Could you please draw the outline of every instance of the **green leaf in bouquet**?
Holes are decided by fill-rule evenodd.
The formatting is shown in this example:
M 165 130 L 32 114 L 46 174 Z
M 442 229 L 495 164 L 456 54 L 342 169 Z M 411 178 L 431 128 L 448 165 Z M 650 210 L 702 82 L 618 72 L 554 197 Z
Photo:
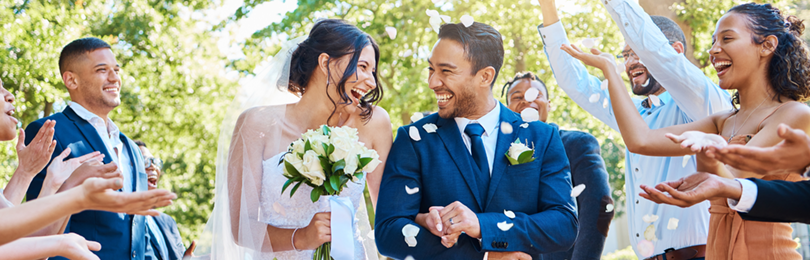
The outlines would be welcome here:
M 335 146 L 333 144 L 329 144 L 328 149 L 324 150 L 326 151 L 326 156 L 330 156 L 335 150 Z
M 331 186 L 335 192 L 330 192 L 330 194 L 334 194 L 337 195 L 337 191 L 338 191 L 342 190 L 339 188 L 343 185 L 340 184 L 340 176 L 338 175 L 332 175 L 329 179 L 329 186 Z
M 354 176 L 356 178 L 359 180 L 361 180 L 363 178 L 364 174 L 362 171 L 361 172 L 355 173 Z
M 323 156 L 318 156 L 320 163 L 323 169 L 331 169 L 332 167 L 328 158 Z
M 295 177 L 296 177 L 301 175 L 294 166 L 285 160 L 284 162 L 285 164 L 285 169 L 290 176 Z
M 329 136 L 331 132 L 330 128 L 326 125 L 322 125 L 321 128 L 323 129 L 321 129 L 324 135 Z
M 323 186 L 327 194 L 334 194 L 336 190 L 334 189 L 330 183 L 329 178 L 327 178 L 327 179 Z
M 312 146 L 309 140 L 308 139 L 305 143 L 304 151 L 306 152 L 307 151 L 312 150 Z
M 326 143 L 321 143 L 323 150 L 325 154 L 325 156 L 329 156 L 329 145 Z
M 310 195 L 311 196 L 311 200 L 313 203 L 318 201 L 318 200 L 323 193 L 324 189 L 322 186 L 313 189 Z
M 369 157 L 365 157 L 363 158 L 359 158 L 359 161 L 358 171 L 360 171 L 374 159 Z M 359 157 L 359 155 L 357 156 Z
M 301 185 L 301 184 L 305 183 L 303 181 L 299 181 L 291 190 L 290 195 L 291 198 L 297 190 Z
M 337 171 L 342 170 L 345 168 L 345 161 L 346 160 L 342 159 L 333 164 L 331 170 L 332 173 L 337 173 Z
M 293 183 L 293 179 L 288 179 L 283 186 L 282 189 L 281 193 L 283 194 L 283 193 L 289 185 Z
M 532 158 L 534 151 L 533 150 L 529 150 L 527 151 L 523 151 L 525 152 L 521 153 L 517 160 L 520 164 L 534 161 L 534 158 Z

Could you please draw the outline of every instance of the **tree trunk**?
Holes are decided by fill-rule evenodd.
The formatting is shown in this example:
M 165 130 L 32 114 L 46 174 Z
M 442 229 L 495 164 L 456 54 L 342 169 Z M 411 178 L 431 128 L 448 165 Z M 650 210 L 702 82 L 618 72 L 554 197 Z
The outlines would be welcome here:
M 43 112 L 43 117 L 48 117 L 53 111 L 53 102 L 46 101 L 45 104 Z
M 699 62 L 695 59 L 694 54 L 695 49 L 693 39 L 694 37 L 692 28 L 686 23 L 678 18 L 676 13 L 670 8 L 676 3 L 682 3 L 686 0 L 638 0 L 639 4 L 648 14 L 661 16 L 669 18 L 676 22 L 684 32 L 687 43 L 684 43 L 688 50 L 685 54 L 688 59 L 694 64 L 699 67 L 702 67 Z

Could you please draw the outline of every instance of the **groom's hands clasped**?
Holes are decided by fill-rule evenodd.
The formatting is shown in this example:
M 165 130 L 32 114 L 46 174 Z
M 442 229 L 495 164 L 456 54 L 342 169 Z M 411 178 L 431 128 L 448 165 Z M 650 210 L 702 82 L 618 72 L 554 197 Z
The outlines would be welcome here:
M 462 232 L 474 238 L 481 238 L 479 221 L 476 214 L 460 202 L 456 201 L 444 207 L 440 206 L 436 206 L 430 207 L 428 213 L 419 214 L 416 219 L 416 222 L 429 230 L 433 234 L 441 238 L 442 243 L 445 247 L 450 248 L 454 246 Z

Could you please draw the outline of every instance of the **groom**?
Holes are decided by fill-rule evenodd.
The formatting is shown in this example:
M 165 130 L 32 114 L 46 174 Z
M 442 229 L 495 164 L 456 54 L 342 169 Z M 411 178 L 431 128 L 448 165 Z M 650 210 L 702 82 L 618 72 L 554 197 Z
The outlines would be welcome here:
M 539 121 L 528 123 L 493 98 L 491 90 L 503 61 L 504 53 L 501 35 L 493 27 L 475 22 L 469 27 L 459 24 L 446 24 L 441 27 L 438 40 L 429 59 L 430 67 L 429 85 L 438 100 L 439 112 L 409 125 L 400 128 L 388 158 L 381 184 L 377 211 L 375 235 L 380 254 L 398 259 L 410 256 L 416 259 L 543 259 L 541 254 L 565 250 L 572 246 L 577 232 L 577 219 L 571 188 L 568 161 L 559 136 L 553 127 Z M 533 161 L 513 165 L 506 157 L 516 139 L 533 149 Z

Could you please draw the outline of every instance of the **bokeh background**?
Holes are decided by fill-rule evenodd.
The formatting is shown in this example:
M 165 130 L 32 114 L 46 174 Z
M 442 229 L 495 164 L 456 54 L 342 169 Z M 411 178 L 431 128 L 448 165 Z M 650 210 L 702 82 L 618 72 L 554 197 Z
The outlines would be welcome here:
M 122 104 L 110 116 L 129 138 L 144 140 L 153 153 L 165 161 L 164 174 L 158 186 L 179 194 L 175 204 L 161 210 L 174 217 L 186 244 L 198 238 L 212 209 L 215 181 L 215 161 L 220 122 L 240 83 L 248 78 L 277 52 L 282 41 L 306 34 L 318 18 L 341 18 L 350 21 L 375 38 L 380 46 L 381 58 L 378 70 L 386 94 L 380 105 L 390 113 L 394 129 L 407 123 L 414 112 L 436 111 L 435 99 L 427 84 L 427 57 L 437 37 L 430 25 L 426 10 L 435 10 L 457 22 L 465 14 L 495 27 L 503 34 L 506 51 L 505 63 L 492 93 L 502 101 L 501 86 L 518 71 L 534 71 L 549 85 L 552 109 L 548 120 L 565 128 L 589 132 L 599 140 L 610 177 L 617 213 L 605 252 L 605 259 L 636 259 L 627 245 L 626 224 L 624 213 L 624 145 L 619 134 L 590 116 L 557 88 L 536 29 L 542 21 L 540 7 L 532 0 L 344 0 L 164 0 L 49 1 L 41 0 L 0 0 L 0 78 L 17 99 L 16 106 L 21 128 L 37 119 L 64 109 L 69 97 L 59 74 L 57 62 L 61 48 L 74 39 L 89 36 L 99 37 L 110 43 L 122 68 Z M 637 0 L 650 14 L 666 16 L 676 20 L 686 32 L 689 45 L 687 57 L 716 82 L 716 76 L 707 59 L 716 20 L 727 10 L 743 1 L 721 0 Z M 556 0 L 571 42 L 601 36 L 598 49 L 618 55 L 624 44 L 621 34 L 598 0 Z M 0 144 L 5 157 L 0 158 L 0 187 L 5 186 L 17 163 L 13 142 Z M 772 2 L 784 12 L 810 19 L 810 0 L 777 0 Z M 807 226 L 796 225 L 796 235 L 802 245 L 798 250 L 809 257 Z M 386 33 L 386 27 L 397 28 L 396 36 Z M 592 75 L 602 75 L 593 69 Z

